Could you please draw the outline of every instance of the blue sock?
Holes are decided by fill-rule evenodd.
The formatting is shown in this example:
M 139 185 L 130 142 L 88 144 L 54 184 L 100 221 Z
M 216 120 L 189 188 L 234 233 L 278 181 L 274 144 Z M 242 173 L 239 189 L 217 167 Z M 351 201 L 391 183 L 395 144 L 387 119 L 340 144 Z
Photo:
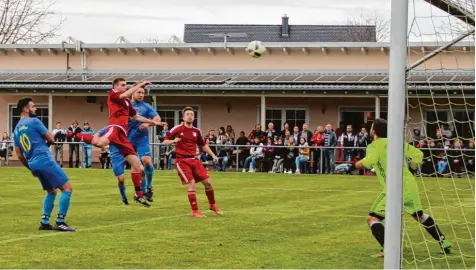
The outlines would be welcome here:
M 146 193 L 147 192 L 146 179 L 142 178 L 141 185 L 141 189 L 143 193 Z
M 59 202 L 59 206 L 58 213 L 56 221 L 57 223 L 61 223 L 64 222 L 66 216 L 70 205 L 71 195 L 72 193 L 69 191 L 62 191 Z
M 126 200 L 127 200 L 126 190 L 126 186 L 122 183 L 122 186 L 121 183 L 118 184 L 118 185 L 120 193 L 121 196 L 123 201 Z
M 43 207 L 43 211 L 42 218 L 41 222 L 44 224 L 49 224 L 49 219 L 51 215 L 52 211 L 54 207 L 54 202 L 56 197 L 56 193 L 47 193 L 44 200 Z
M 144 170 L 146 178 L 146 187 L 148 188 L 152 187 L 152 181 L 154 170 L 154 166 L 152 165 L 147 165 L 149 166 L 145 166 Z

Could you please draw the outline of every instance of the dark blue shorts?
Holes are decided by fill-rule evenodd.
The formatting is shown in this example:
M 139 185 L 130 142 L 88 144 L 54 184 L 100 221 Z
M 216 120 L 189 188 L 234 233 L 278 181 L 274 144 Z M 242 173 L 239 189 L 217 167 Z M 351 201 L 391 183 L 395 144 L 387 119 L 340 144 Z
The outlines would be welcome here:
M 150 147 L 149 140 L 148 136 L 142 136 L 144 137 L 134 138 L 130 139 L 132 145 L 136 151 L 139 158 L 140 159 L 145 156 L 151 156 L 151 151 Z
M 51 189 L 56 189 L 64 185 L 69 179 L 60 166 L 53 160 L 47 160 L 43 162 L 36 162 L 29 164 L 30 169 L 34 175 L 38 178 L 44 190 Z
M 120 153 L 119 149 L 114 145 L 110 144 L 109 146 L 111 159 L 112 167 L 114 174 L 116 177 L 124 174 L 125 168 L 124 170 L 125 164 L 125 160 L 124 156 Z

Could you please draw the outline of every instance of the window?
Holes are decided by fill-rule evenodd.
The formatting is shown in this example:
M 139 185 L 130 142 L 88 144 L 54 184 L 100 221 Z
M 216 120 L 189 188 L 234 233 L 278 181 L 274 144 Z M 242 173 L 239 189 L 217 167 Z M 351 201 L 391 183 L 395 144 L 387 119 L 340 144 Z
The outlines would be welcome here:
M 451 110 L 453 111 L 445 110 L 438 111 L 432 110 L 427 110 L 425 114 L 425 125 L 426 135 L 432 138 L 436 137 L 436 133 L 439 128 L 443 125 L 447 123 L 449 124 L 449 128 L 452 132 L 454 137 L 458 136 L 466 140 L 474 137 L 475 128 L 474 123 L 474 118 L 475 110 Z
M 21 117 L 20 114 L 20 110 L 16 109 L 16 105 L 9 105 L 9 135 L 12 136 L 11 134 L 12 134 Z M 49 121 L 48 109 L 47 105 L 40 105 L 36 104 L 37 109 L 36 114 L 38 119 L 43 122 L 43 123 L 48 129 L 48 119 Z
M 161 120 L 168 123 L 169 129 L 173 128 L 174 126 L 179 125 L 182 121 L 182 111 L 185 106 L 163 106 L 159 105 L 157 108 L 157 111 L 161 117 Z M 198 128 L 199 110 L 198 106 L 192 106 L 195 112 L 195 119 L 193 125 Z M 160 135 L 162 128 L 160 125 L 156 130 L 156 135 Z
M 266 108 L 266 126 L 261 128 L 265 131 L 267 128 L 267 124 L 271 122 L 274 124 L 275 130 L 281 131 L 285 122 L 288 122 L 291 130 L 294 126 L 298 126 L 302 130 L 302 125 L 308 121 L 307 115 L 308 115 L 307 109 L 303 108 Z M 258 124 L 260 117 L 260 110 L 258 110 Z
M 340 128 L 344 128 L 348 125 L 352 125 L 354 132 L 360 131 L 361 128 L 365 128 L 369 131 L 373 122 L 375 119 L 375 108 L 360 107 L 353 108 L 349 107 L 347 108 L 340 108 L 340 123 L 337 124 L 344 126 Z M 380 118 L 387 119 L 387 113 L 386 108 L 381 108 L 380 114 Z M 340 127 L 338 126 L 333 128 L 336 129 Z

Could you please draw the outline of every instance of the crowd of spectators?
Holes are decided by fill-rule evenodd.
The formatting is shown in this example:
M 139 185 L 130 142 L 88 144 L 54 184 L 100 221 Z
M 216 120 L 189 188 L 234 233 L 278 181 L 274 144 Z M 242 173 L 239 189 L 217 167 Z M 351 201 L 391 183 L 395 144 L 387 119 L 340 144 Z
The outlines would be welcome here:
M 415 173 L 424 175 L 425 176 L 449 176 L 454 175 L 458 177 L 461 177 L 468 173 L 474 174 L 474 161 L 475 151 L 474 138 L 462 138 L 458 136 L 445 124 L 440 128 L 436 130 L 436 134 L 432 137 L 423 137 L 419 129 L 413 129 L 412 144 L 423 152 L 424 156 L 423 162 L 419 168 Z

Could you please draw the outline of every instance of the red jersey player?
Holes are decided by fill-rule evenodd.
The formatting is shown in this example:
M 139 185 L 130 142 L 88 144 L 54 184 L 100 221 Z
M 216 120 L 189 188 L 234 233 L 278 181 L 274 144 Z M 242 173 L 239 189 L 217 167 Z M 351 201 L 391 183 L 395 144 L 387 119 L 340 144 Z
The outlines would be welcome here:
M 113 81 L 113 88 L 109 93 L 107 101 L 109 110 L 109 119 L 106 133 L 100 137 L 84 136 L 84 134 L 79 135 L 80 139 L 87 142 L 89 141 L 97 147 L 102 148 L 110 144 L 114 145 L 120 152 L 131 166 L 131 176 L 135 190 L 134 200 L 146 206 L 150 206 L 147 201 L 143 196 L 141 189 L 142 176 L 141 165 L 136 153 L 127 136 L 129 117 L 138 121 L 154 125 L 161 125 L 162 123 L 138 115 L 133 107 L 129 98 L 138 90 L 145 87 L 150 82 L 145 82 L 139 83 L 129 89 L 126 88 L 126 81 L 122 78 L 118 78 Z
M 173 128 L 168 132 L 164 141 L 164 144 L 169 145 L 175 142 L 176 160 L 176 168 L 183 185 L 188 184 L 188 197 L 192 210 L 192 216 L 197 217 L 206 217 L 198 210 L 198 206 L 196 196 L 196 182 L 200 182 L 204 185 L 209 204 L 209 209 L 219 215 L 223 215 L 219 208 L 215 203 L 214 191 L 207 172 L 197 157 L 196 151 L 198 146 L 205 152 L 213 157 L 213 160 L 217 162 L 219 160 L 207 144 L 204 141 L 201 133 L 199 129 L 193 127 L 194 115 L 193 108 L 187 107 L 182 110 L 183 119 L 183 123 Z

